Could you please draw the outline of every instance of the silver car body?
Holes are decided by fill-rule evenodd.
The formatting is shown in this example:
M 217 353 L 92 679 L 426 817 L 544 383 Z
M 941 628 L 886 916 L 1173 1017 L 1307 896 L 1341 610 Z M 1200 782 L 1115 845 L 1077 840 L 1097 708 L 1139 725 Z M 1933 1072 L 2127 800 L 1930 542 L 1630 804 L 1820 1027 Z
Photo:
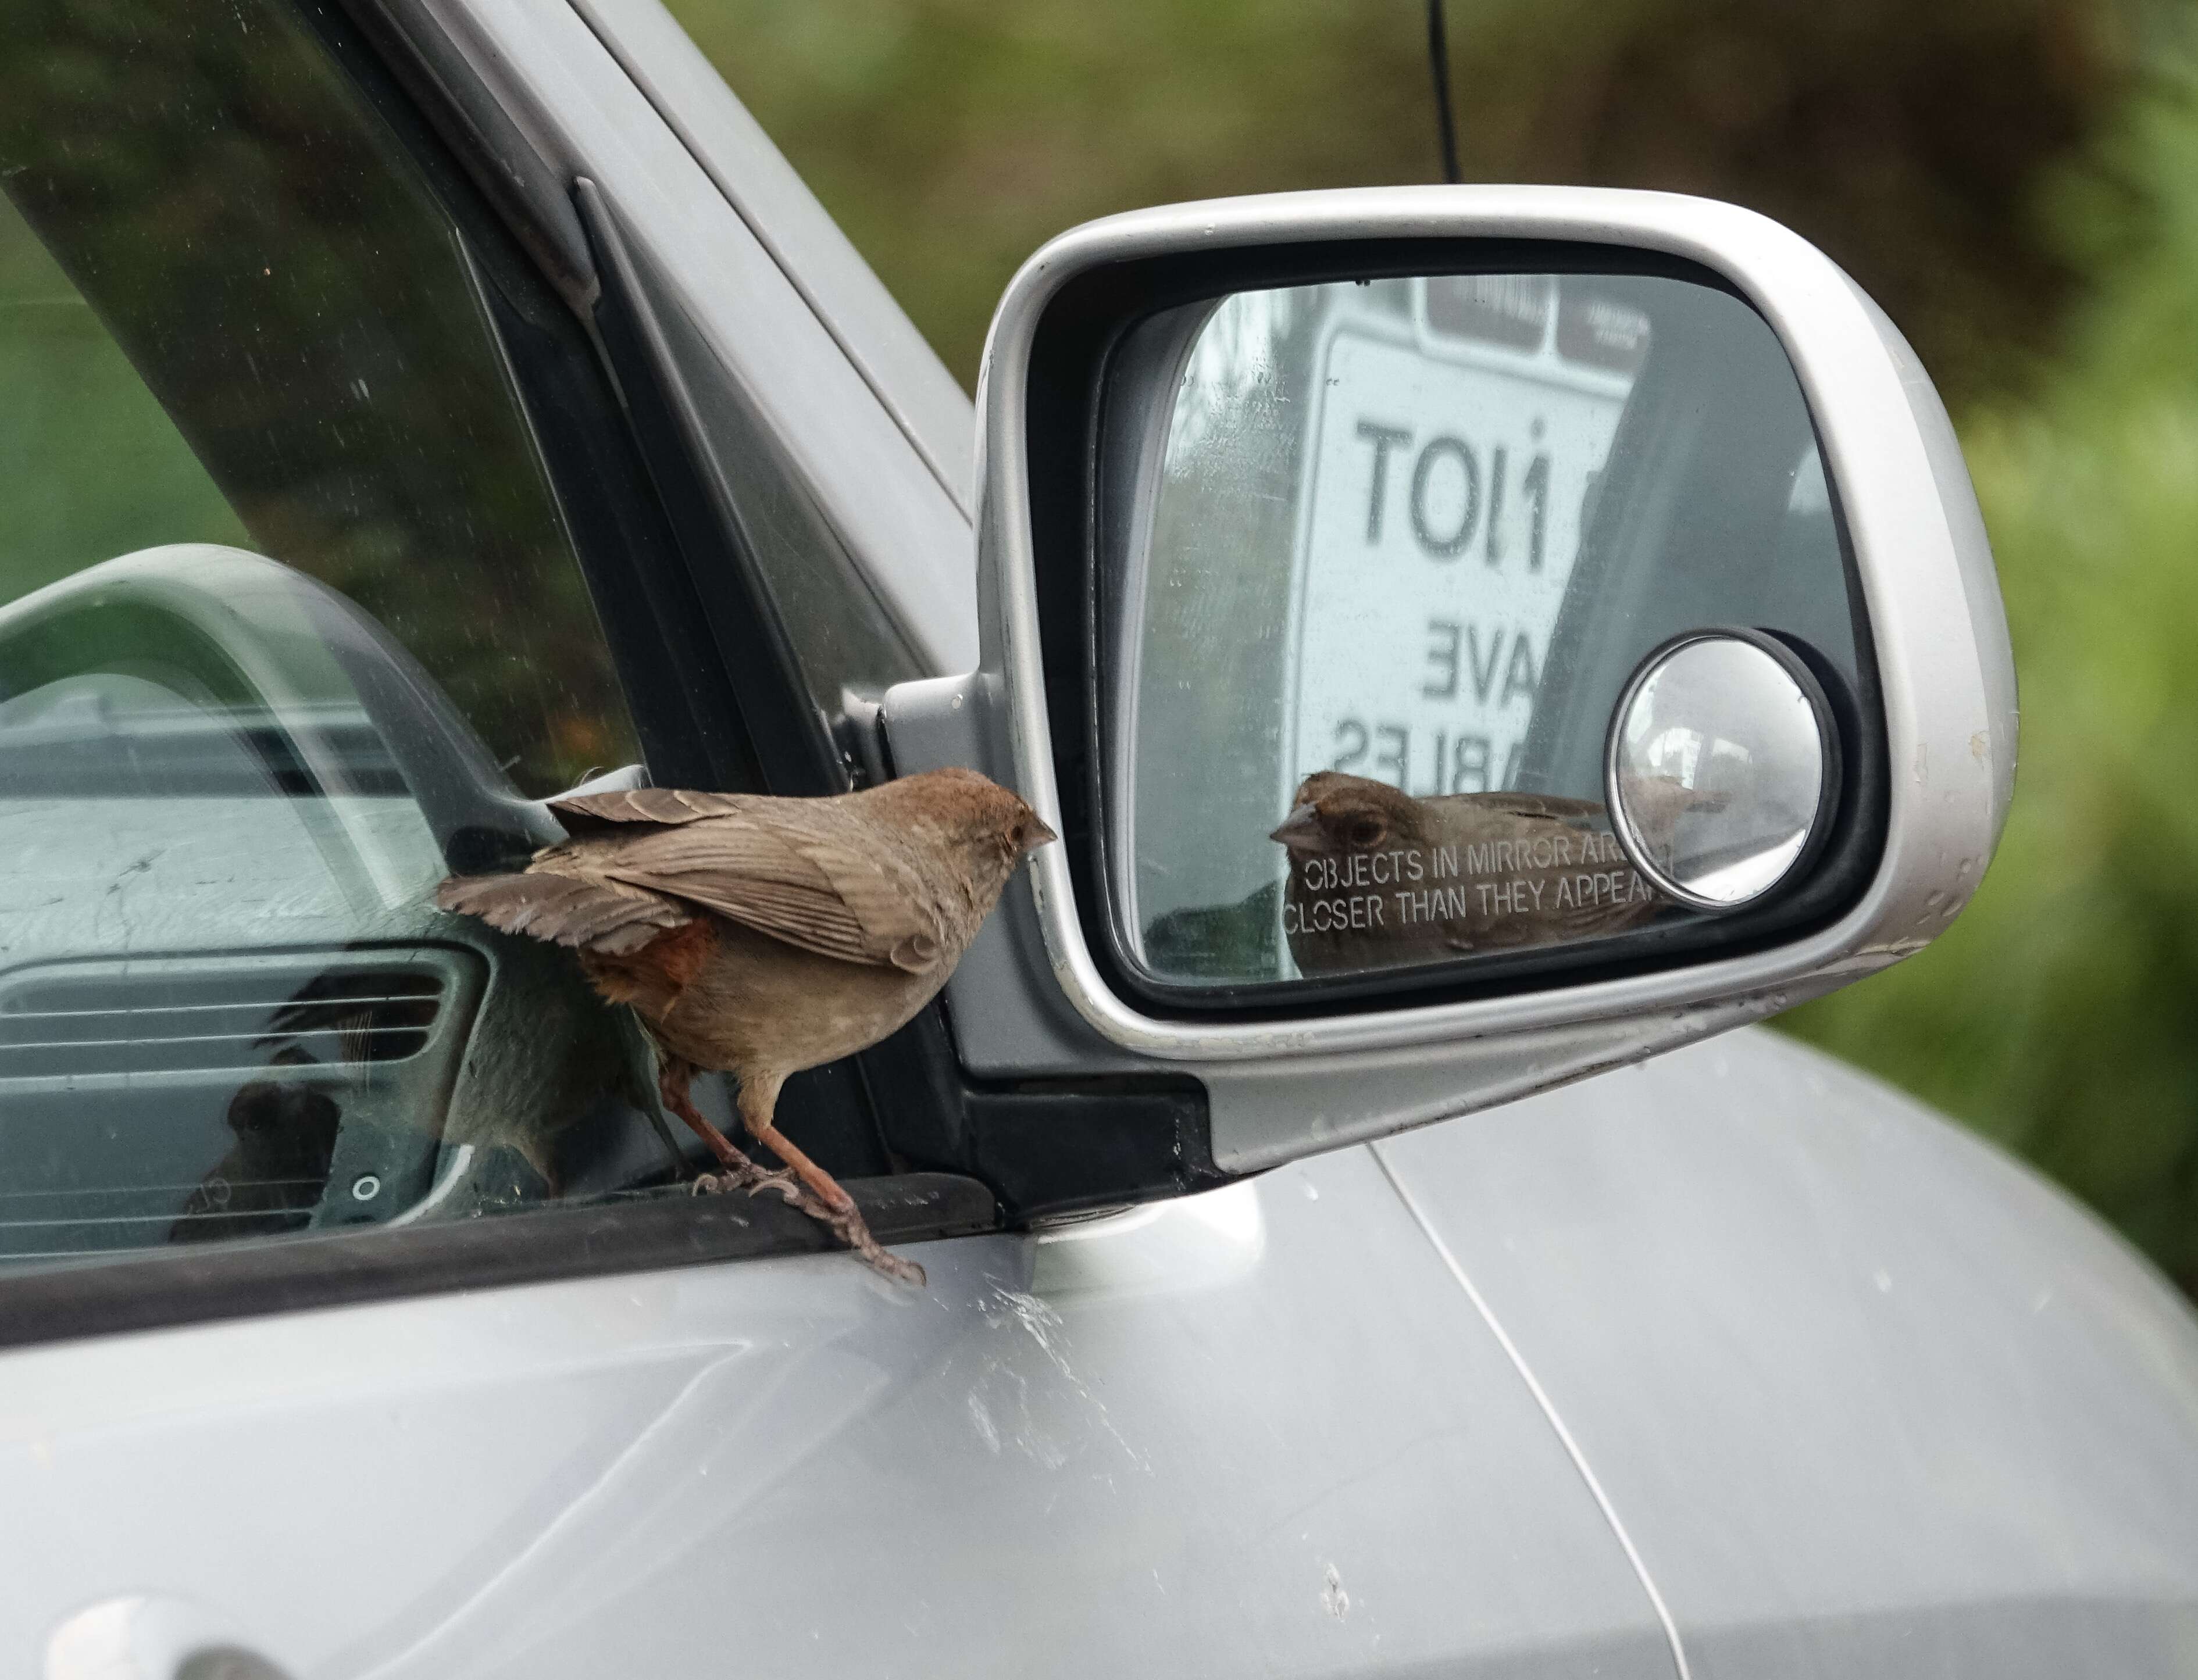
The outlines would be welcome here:
M 169 1676 L 189 1651 L 232 1645 L 301 1677 L 877 1674 L 2071 1675 L 2198 1670 L 2198 1336 L 2185 1304 L 2115 1238 L 2021 1166 L 1895 1094 L 1760 1028 L 1192 1199 L 1055 1229 L 928 1244 L 929 1291 L 898 1292 L 837 1256 L 779 1259 L 416 1299 L 32 1347 L 0 1357 L 0 1674 Z M 546 159 L 602 186 L 656 294 L 685 324 L 692 381 L 735 392 L 770 429 L 846 554 L 941 674 L 974 662 L 972 410 L 890 299 L 691 44 L 651 0 L 445 0 L 438 15 Z

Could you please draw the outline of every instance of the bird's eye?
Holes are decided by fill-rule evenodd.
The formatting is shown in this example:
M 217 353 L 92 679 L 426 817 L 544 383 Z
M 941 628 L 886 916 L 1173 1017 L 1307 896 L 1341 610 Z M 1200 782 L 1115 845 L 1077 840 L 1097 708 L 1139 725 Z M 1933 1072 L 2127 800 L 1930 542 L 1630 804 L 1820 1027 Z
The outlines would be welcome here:
M 1377 817 L 1362 817 L 1353 822 L 1349 831 L 1350 840 L 1353 845 L 1363 847 L 1378 845 L 1385 836 L 1385 828 Z

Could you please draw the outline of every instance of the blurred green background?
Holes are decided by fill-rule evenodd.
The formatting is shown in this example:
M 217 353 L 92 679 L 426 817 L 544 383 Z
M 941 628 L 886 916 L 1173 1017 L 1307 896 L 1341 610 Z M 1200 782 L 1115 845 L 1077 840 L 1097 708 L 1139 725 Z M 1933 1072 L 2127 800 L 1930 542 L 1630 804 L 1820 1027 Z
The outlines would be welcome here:
M 2024 731 L 2018 796 L 2001 852 L 1972 907 L 1939 943 L 1901 967 L 1784 1018 L 1788 1029 L 1878 1072 L 2024 1154 L 2098 1208 L 2198 1293 L 2198 80 L 2189 68 L 2192 8 L 2130 0 L 1451 0 L 1449 30 L 1466 178 L 1665 187 L 1746 202 L 1800 230 L 1848 269 L 1915 340 L 1960 423 L 1999 564 L 2022 680 Z M 1026 0 L 1016 7 L 949 0 L 676 0 L 672 7 L 967 385 L 994 300 L 1017 264 L 1048 235 L 1089 217 L 1145 204 L 1232 193 L 1432 179 L 1438 169 L 1422 7 L 1413 0 Z

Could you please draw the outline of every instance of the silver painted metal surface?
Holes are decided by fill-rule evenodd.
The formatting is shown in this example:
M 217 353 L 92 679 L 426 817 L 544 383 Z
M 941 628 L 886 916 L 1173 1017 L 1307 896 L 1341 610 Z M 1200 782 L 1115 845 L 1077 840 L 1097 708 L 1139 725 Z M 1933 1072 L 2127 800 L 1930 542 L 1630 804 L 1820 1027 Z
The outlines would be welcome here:
M 2006 633 L 2004 610 L 1983 520 L 1950 415 L 1911 346 L 1889 317 L 1850 279 L 1846 283 L 1868 316 L 1898 368 L 1901 390 L 1910 409 L 1942 499 L 1942 514 L 1951 531 L 1974 643 L 1980 648 L 1998 650 L 1982 664 L 1986 712 L 1995 731 L 1986 741 L 1994 805 L 2003 824 L 2013 793 L 2019 746 L 2017 677 Z M 1928 781 L 1928 759 L 1919 759 L 1910 770 L 1917 781 Z M 1979 743 L 1968 743 L 1974 756 Z
M 1446 1241 L 1438 1225 L 1410 1188 L 1402 1182 L 1386 1157 L 1369 1145 L 1369 1151 L 1387 1179 L 1520 1375 L 1594 1499 L 1650 1602 L 1665 1635 L 1679 1680 L 1691 1680 L 1690 1668 L 1680 1635 L 1666 1605 L 1625 1525 L 1573 1433 Z
M 289 1680 L 288 1675 L 222 1619 L 180 1600 L 155 1595 L 133 1594 L 103 1600 L 78 1611 L 60 1624 L 47 1640 L 40 1672 L 45 1680 Z
M 1541 1412 L 1368 1155 L 1348 1151 L 1240 1187 L 1034 1239 L 994 1236 L 925 1246 L 927 1292 L 888 1288 L 840 1256 L 766 1262 L 405 1302 L 38 1350 L 0 1358 L 1 1672 L 28 1671 L 52 1619 L 89 1598 L 152 1584 L 236 1622 L 313 1680 L 585 1676 L 1395 1673 L 1663 1680 L 1673 1671 L 1652 1607 Z
M 1942 929 L 1974 891 L 2003 818 L 2015 748 L 2011 655 L 1973 494 L 1939 407 L 1907 388 L 1920 374 L 1845 276 L 1805 241 L 1754 213 L 1703 200 L 1587 189 L 1478 187 L 1358 189 L 1171 206 L 1093 223 L 1050 243 L 1017 275 L 997 316 L 980 392 L 986 469 L 980 516 L 984 658 L 989 728 L 1021 792 L 1050 822 L 1061 815 L 1038 644 L 1025 439 L 1025 387 L 1033 335 L 1048 301 L 1067 280 L 1095 264 L 1169 251 L 1343 238 L 1503 235 L 1636 247 L 1697 261 L 1730 279 L 1779 334 L 1810 403 L 1850 529 L 1873 626 L 1893 769 L 1891 820 L 1881 869 L 1856 908 L 1829 928 L 1769 950 L 1672 970 L 1435 1007 L 1254 1023 L 1169 1021 L 1146 1014 L 1110 991 L 1084 940 L 1065 858 L 1055 850 L 1036 856 L 1029 876 L 1047 961 L 1061 991 L 1098 1036 L 1139 1056 L 1195 1071 L 1212 1090 L 1215 1160 L 1242 1171 L 1433 1116 L 1406 1102 L 1334 1116 L 1232 1091 L 1241 1072 L 1322 1062 L 1372 1078 L 1394 1057 L 1446 1069 L 1452 1096 L 1437 1113 L 1461 1113 L 1767 1014 L 1909 955 Z M 981 1039 L 987 970 L 980 966 L 949 997 Z M 980 1063 L 1011 1063 L 1032 1048 L 992 1041 L 974 1049 Z
M 613 40 L 648 74 L 659 100 L 692 82 L 644 41 L 634 12 L 597 7 L 593 24 L 562 0 L 433 0 L 454 42 L 542 154 L 567 177 L 596 181 L 648 267 L 662 276 L 702 346 L 751 399 L 801 485 L 836 526 L 839 539 L 935 672 L 968 670 L 976 655 L 968 517 L 948 487 L 957 468 L 945 453 L 935 471 L 910 439 L 939 431 L 937 410 L 951 407 L 933 383 L 928 397 L 910 397 L 912 351 L 886 352 L 880 299 L 848 304 L 838 243 L 817 236 L 812 219 L 788 211 L 788 195 L 775 189 L 743 206 L 773 241 L 768 245 L 604 42 Z M 721 174 L 740 160 L 710 116 L 681 105 L 683 128 L 710 149 Z M 788 271 L 816 276 L 805 295 Z
M 29 1350 L 0 1357 L 0 1672 L 33 1672 L 54 1625 L 92 1600 L 154 1590 L 197 1605 L 311 1678 L 724 1673 L 1672 1676 L 1675 1656 L 1642 1580 L 1653 1584 L 1693 1677 L 2175 1675 L 2198 1646 L 2198 1328 L 2154 1273 L 2024 1170 L 1860 1078 L 1771 1035 L 1747 1033 L 1398 1142 L 1298 1163 L 1252 1183 L 1054 1234 L 927 1245 L 933 1288 L 898 1293 L 830 1256 L 474 1293 Z M 1446 1265 L 1381 1168 L 1384 1165 L 1456 1262 Z M 1585 1476 L 1637 1551 L 1638 1574 Z

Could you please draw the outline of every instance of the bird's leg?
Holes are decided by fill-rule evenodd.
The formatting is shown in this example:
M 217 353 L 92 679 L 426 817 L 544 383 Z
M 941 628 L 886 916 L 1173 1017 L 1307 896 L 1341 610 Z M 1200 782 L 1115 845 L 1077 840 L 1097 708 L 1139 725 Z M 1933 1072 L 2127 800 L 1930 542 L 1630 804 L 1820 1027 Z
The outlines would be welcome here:
M 691 1083 L 697 1071 L 694 1065 L 666 1052 L 660 1052 L 659 1094 L 664 1107 L 677 1115 L 703 1140 L 724 1168 L 724 1177 L 736 1187 L 753 1190 L 768 1186 L 792 1189 L 784 1174 L 768 1174 L 739 1149 L 698 1110 L 691 1100 Z M 715 1181 L 706 1174 L 695 1182 L 696 1189 L 716 1188 Z
M 771 1149 L 811 1192 L 822 1209 L 806 1209 L 874 1269 L 894 1280 L 922 1286 L 927 1280 L 922 1266 L 889 1253 L 874 1239 L 853 1200 L 834 1179 L 789 1140 L 774 1125 L 775 1106 L 782 1079 L 774 1076 L 758 1075 L 741 1079 L 737 1104 L 744 1125 L 757 1142 Z

